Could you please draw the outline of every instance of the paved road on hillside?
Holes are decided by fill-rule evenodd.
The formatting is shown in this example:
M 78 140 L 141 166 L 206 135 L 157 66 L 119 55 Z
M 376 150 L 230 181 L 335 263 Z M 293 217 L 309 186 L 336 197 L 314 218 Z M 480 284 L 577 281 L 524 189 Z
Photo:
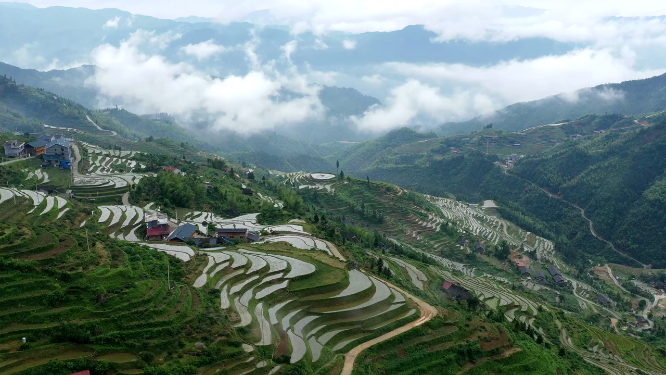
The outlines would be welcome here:
M 396 286 L 384 280 L 380 280 L 387 285 L 403 293 L 409 298 L 416 302 L 421 313 L 421 317 L 419 319 L 367 342 L 361 344 L 353 348 L 345 355 L 344 364 L 341 375 L 352 375 L 354 364 L 357 357 L 362 351 L 372 346 L 392 338 L 413 328 L 421 325 L 433 319 L 438 313 L 436 308 Z M 375 276 L 367 275 L 373 277 Z
M 71 164 L 71 169 L 74 176 L 75 177 L 80 177 L 80 175 L 78 170 L 78 166 L 80 159 L 81 161 L 81 156 L 79 150 L 77 146 L 74 142 L 71 143 L 72 147 L 73 152 L 74 150 L 74 155 L 75 157 Z
M 105 132 L 110 132 L 112 136 L 117 136 L 117 134 L 115 131 L 102 129 L 102 128 L 97 125 L 87 114 L 86 116 L 87 120 L 93 124 L 98 130 Z
M 34 156 L 30 156 L 32 157 L 23 158 L 19 158 L 11 160 L 6 162 L 0 163 L 0 166 L 5 165 L 6 165 L 29 159 L 34 158 Z

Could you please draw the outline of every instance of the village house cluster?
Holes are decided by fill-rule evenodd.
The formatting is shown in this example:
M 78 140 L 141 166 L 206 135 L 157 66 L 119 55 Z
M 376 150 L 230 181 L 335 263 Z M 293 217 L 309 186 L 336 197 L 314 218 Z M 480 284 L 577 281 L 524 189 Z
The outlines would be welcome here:
M 9 158 L 17 158 L 38 156 L 41 155 L 44 161 L 42 167 L 52 166 L 56 166 L 67 169 L 71 169 L 71 143 L 72 139 L 67 139 L 61 134 L 44 134 L 39 136 L 36 140 L 28 143 L 21 142 L 17 140 L 12 140 L 8 141 L 4 144 L 5 156 Z
M 255 242 L 260 240 L 260 234 L 249 230 L 248 228 L 235 227 L 229 228 L 216 228 L 215 235 L 211 236 L 201 232 L 198 225 L 191 223 L 186 223 L 178 225 L 171 221 L 166 214 L 153 210 L 146 210 L 145 215 L 145 221 L 147 229 L 147 240 L 152 241 L 179 242 L 187 242 L 192 241 L 196 247 L 217 246 L 223 246 L 229 244 Z M 209 222 L 203 221 L 202 226 L 208 227 Z

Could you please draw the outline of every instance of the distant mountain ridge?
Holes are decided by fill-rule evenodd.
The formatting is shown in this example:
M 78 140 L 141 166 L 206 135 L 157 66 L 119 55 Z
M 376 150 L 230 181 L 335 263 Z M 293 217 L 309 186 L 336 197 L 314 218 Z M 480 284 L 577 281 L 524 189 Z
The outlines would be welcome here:
M 322 103 L 326 109 L 327 117 L 324 121 L 310 121 L 276 130 L 277 134 L 302 142 L 317 144 L 340 140 L 349 141 L 358 141 L 371 139 L 374 135 L 359 132 L 354 125 L 347 118 L 352 115 L 361 116 L 370 106 L 382 104 L 379 100 L 373 97 L 365 95 L 352 88 L 344 88 L 322 85 L 319 96 Z M 100 93 L 95 89 L 85 84 L 86 80 L 95 73 L 95 66 L 90 65 L 64 70 L 55 70 L 44 72 L 32 69 L 24 69 L 0 62 L 0 74 L 15 79 L 17 83 L 33 87 L 41 88 L 76 102 L 90 109 L 98 109 Z
M 534 101 L 517 103 L 506 107 L 490 115 L 477 117 L 469 121 L 443 124 L 437 130 L 440 135 L 465 134 L 482 128 L 488 124 L 493 124 L 493 128 L 516 131 L 569 119 L 573 119 L 589 114 L 617 113 L 627 115 L 635 115 L 663 110 L 666 106 L 666 73 L 652 78 L 600 85 L 590 88 L 581 89 L 569 94 L 561 94 Z

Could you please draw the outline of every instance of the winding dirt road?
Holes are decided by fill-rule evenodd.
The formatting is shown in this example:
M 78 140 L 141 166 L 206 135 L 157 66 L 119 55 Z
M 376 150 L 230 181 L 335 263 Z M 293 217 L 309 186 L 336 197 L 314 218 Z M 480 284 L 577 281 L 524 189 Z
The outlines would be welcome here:
M 377 344 L 390 339 L 415 327 L 419 326 L 433 319 L 438 313 L 436 308 L 396 286 L 382 279 L 381 281 L 393 288 L 403 293 L 409 298 L 416 302 L 421 313 L 421 317 L 417 320 L 409 323 L 383 335 L 369 341 L 363 343 L 353 348 L 345 355 L 344 364 L 341 375 L 351 375 L 353 370 L 354 364 L 356 359 L 361 352 L 366 349 Z M 371 275 L 367 275 L 378 280 L 381 280 Z

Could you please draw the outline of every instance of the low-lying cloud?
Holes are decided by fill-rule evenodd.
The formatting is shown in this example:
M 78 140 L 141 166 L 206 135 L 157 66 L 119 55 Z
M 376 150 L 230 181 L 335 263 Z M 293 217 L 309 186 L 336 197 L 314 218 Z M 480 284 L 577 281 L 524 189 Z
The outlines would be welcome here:
M 386 106 L 375 106 L 366 111 L 362 117 L 352 117 L 353 122 L 362 130 L 373 132 L 382 132 L 400 127 L 417 124 L 424 124 L 428 126 L 446 121 L 452 116 L 462 116 L 472 113 L 486 113 L 494 108 L 490 99 L 482 93 L 474 93 L 467 91 L 459 92 L 454 95 L 447 96 L 442 94 L 440 89 L 411 78 L 404 84 L 393 89 L 386 100 Z
M 578 90 L 585 87 L 591 87 L 603 84 L 645 78 L 661 74 L 666 70 L 636 70 L 634 54 L 603 50 L 581 49 L 559 56 L 547 56 L 530 60 L 514 60 L 502 62 L 493 66 L 475 67 L 459 64 L 431 64 L 387 63 L 380 70 L 385 74 L 408 82 L 393 89 L 385 100 L 386 106 L 369 109 L 363 116 L 353 119 L 359 127 L 366 130 L 382 131 L 418 123 L 433 126 L 447 120 L 460 120 L 490 113 L 509 104 L 536 100 L 557 94 L 564 100 L 575 102 L 585 95 L 594 95 L 603 100 L 616 101 L 624 99 L 624 92 L 605 88 L 598 90 Z M 361 79 L 370 84 L 375 82 L 374 76 L 366 76 Z
M 87 84 L 97 88 L 105 96 L 131 110 L 140 113 L 166 112 L 184 119 L 204 116 L 211 121 L 213 129 L 232 131 L 243 134 L 250 134 L 296 123 L 321 116 L 324 111 L 318 97 L 318 87 L 308 85 L 304 77 L 295 74 L 283 75 L 274 70 L 270 64 L 262 65 L 254 52 L 254 44 L 244 46 L 254 68 L 244 76 L 230 75 L 221 79 L 209 77 L 186 63 L 171 63 L 161 56 L 142 53 L 139 47 L 150 42 L 156 36 L 145 32 L 137 32 L 117 46 L 106 44 L 99 47 L 92 54 L 93 61 L 97 68 L 96 74 L 89 79 Z M 286 96 L 286 91 L 293 95 Z
M 215 44 L 212 39 L 200 43 L 194 44 L 189 44 L 181 49 L 185 54 L 196 57 L 200 61 L 207 59 L 215 55 L 220 54 L 227 51 L 228 49 L 221 45 Z
M 119 26 L 119 22 L 120 24 L 121 17 L 117 16 L 112 19 L 109 19 L 103 26 L 103 28 L 112 28 L 117 29 Z
M 351 40 L 345 39 L 347 40 L 343 40 L 342 44 L 345 49 L 352 50 L 356 48 L 357 44 L 357 42 L 353 40 Z

